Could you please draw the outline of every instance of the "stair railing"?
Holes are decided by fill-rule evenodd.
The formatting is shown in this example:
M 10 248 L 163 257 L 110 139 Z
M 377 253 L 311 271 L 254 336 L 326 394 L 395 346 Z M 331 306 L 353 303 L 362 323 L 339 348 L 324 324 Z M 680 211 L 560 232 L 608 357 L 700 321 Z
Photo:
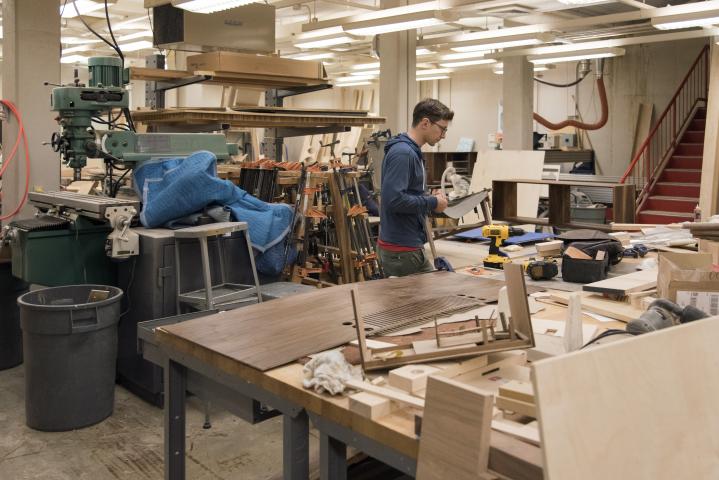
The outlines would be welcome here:
M 707 44 L 701 51 L 681 83 L 679 87 L 646 139 L 641 145 L 621 179 L 620 183 L 634 183 L 640 191 L 636 204 L 638 213 L 676 148 L 681 137 L 686 130 L 702 102 L 706 102 L 708 96 L 709 70 L 708 55 L 709 47 Z

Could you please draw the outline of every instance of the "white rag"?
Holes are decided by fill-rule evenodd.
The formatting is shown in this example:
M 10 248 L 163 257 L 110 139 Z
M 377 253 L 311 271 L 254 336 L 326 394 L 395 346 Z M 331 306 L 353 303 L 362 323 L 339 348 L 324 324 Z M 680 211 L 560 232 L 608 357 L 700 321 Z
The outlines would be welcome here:
M 362 380 L 361 367 L 354 367 L 347 362 L 343 354 L 338 349 L 316 355 L 303 368 L 303 373 L 304 377 L 303 384 L 304 388 L 313 388 L 318 393 L 328 392 L 333 395 L 339 394 L 344 391 L 346 381 L 353 378 Z

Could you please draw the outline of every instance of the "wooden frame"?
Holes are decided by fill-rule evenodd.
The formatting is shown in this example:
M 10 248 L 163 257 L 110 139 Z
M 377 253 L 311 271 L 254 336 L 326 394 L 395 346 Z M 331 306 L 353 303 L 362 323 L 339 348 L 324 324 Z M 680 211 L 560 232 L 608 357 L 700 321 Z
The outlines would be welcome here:
M 361 310 L 359 295 L 357 287 L 350 289 L 361 362 L 364 371 L 384 369 L 401 365 L 487 354 L 496 352 L 534 347 L 535 343 L 528 303 L 523 271 L 522 267 L 517 264 L 510 264 L 505 267 L 505 274 L 507 283 L 511 317 L 507 321 L 508 338 L 485 342 L 480 345 L 476 344 L 471 344 L 464 347 L 452 347 L 445 350 L 441 350 L 419 354 L 415 353 L 412 344 L 402 344 L 392 347 L 373 349 L 367 347 L 364 319 Z

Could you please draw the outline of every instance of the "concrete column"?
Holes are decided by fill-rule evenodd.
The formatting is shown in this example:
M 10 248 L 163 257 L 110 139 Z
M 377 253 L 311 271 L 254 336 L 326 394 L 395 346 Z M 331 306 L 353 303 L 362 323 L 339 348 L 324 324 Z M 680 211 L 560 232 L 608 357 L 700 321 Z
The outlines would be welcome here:
M 380 116 L 387 117 L 386 128 L 390 128 L 393 134 L 405 132 L 411 124 L 411 117 L 412 111 L 417 101 L 416 68 L 416 30 L 404 31 L 379 35 L 377 40 L 380 59 L 379 102 Z M 405 0 L 381 0 L 382 9 L 401 6 L 409 3 Z
M 700 205 L 703 220 L 719 212 L 719 161 L 717 157 L 719 153 L 719 47 L 712 42 L 710 48 L 709 63 L 709 78 L 707 110 L 704 145 L 700 193 Z
M 523 56 L 503 58 L 504 69 L 503 82 L 503 140 L 502 149 L 507 150 L 532 150 L 533 114 L 533 65 Z
M 42 143 L 50 140 L 51 134 L 59 129 L 50 105 L 51 87 L 44 86 L 42 82 L 60 83 L 60 53 L 61 55 L 59 4 L 56 0 L 2 0 L 3 29 L 2 98 L 13 102 L 21 113 L 27 135 L 31 165 L 30 172 L 30 190 L 55 190 L 59 189 L 61 165 L 58 154 Z M 23 197 L 26 177 L 24 149 L 21 142 L 16 157 L 3 175 L 2 184 L 2 214 L 6 215 L 15 209 Z M 6 161 L 17 135 L 18 123 L 11 114 L 9 121 L 3 123 L 2 141 Z M 26 218 L 32 214 L 33 209 L 26 205 L 16 218 Z

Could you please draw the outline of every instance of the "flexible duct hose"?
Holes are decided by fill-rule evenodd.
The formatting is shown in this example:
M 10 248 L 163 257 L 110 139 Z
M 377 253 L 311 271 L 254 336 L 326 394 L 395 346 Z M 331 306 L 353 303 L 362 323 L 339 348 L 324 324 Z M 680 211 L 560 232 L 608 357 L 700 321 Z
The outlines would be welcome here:
M 602 76 L 601 76 L 596 79 L 601 106 L 601 115 L 599 120 L 595 124 L 590 124 L 573 120 L 565 120 L 559 123 L 553 123 L 536 113 L 533 113 L 534 120 L 550 130 L 559 130 L 565 127 L 570 126 L 585 130 L 596 130 L 601 128 L 608 122 L 608 105 L 605 87 Z

